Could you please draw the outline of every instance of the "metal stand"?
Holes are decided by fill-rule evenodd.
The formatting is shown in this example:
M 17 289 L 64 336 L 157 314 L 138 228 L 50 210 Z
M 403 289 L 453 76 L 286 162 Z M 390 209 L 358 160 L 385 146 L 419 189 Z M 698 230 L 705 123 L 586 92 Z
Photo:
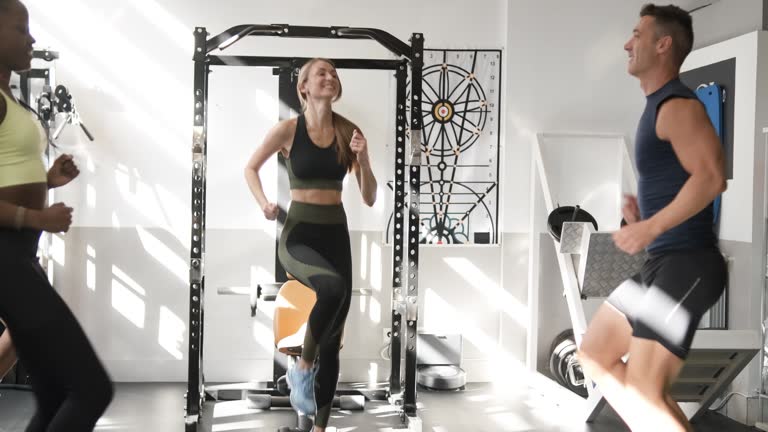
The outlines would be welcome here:
M 417 32 L 412 35 L 410 45 L 381 30 L 366 28 L 293 26 L 282 24 L 267 25 L 243 25 L 234 27 L 210 39 L 204 27 L 195 28 L 194 79 L 193 166 L 192 179 L 192 223 L 190 259 L 190 275 L 189 364 L 186 409 L 186 431 L 196 431 L 203 408 L 205 393 L 205 381 L 203 373 L 203 351 L 205 272 L 205 233 L 207 144 L 208 78 L 211 66 L 275 67 L 275 74 L 280 76 L 281 97 L 292 92 L 292 73 L 309 59 L 289 57 L 218 56 L 210 55 L 216 49 L 223 50 L 245 37 L 252 36 L 340 39 L 368 39 L 376 41 L 396 55 L 399 60 L 369 59 L 332 59 L 339 69 L 394 70 L 397 81 L 395 180 L 394 198 L 396 223 L 393 248 L 392 355 L 392 368 L 390 382 L 390 401 L 403 407 L 402 420 L 409 430 L 421 430 L 416 408 L 416 356 L 418 311 L 419 201 L 422 136 L 421 90 L 423 57 L 423 35 Z M 406 149 L 406 79 L 409 65 L 411 74 L 411 147 Z M 405 336 L 405 380 L 401 379 L 401 367 L 403 332 Z M 280 280 L 285 273 L 277 262 L 275 279 Z M 291 114 L 281 109 L 281 120 Z M 402 253 L 407 251 L 407 261 Z

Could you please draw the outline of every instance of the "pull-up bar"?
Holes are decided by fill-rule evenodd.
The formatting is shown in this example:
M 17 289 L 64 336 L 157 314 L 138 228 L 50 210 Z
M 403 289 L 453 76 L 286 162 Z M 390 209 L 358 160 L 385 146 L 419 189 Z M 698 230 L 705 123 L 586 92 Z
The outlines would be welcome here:
M 206 55 L 217 49 L 223 50 L 248 36 L 268 36 L 298 38 L 354 39 L 370 39 L 377 42 L 396 55 L 411 58 L 412 52 L 411 47 L 389 33 L 378 29 L 341 27 L 333 26 L 329 27 L 295 26 L 284 24 L 258 25 L 252 24 L 235 26 L 214 37 L 207 41 L 207 48 Z M 200 51 L 196 56 L 204 54 Z
M 311 58 L 303 57 L 277 57 L 255 56 L 212 56 L 208 55 L 208 64 L 212 66 L 237 66 L 252 67 L 257 66 L 266 67 L 289 68 L 298 68 Z M 395 70 L 399 67 L 403 66 L 405 60 L 365 59 L 336 58 L 331 59 L 334 63 L 335 68 L 340 69 L 385 70 Z

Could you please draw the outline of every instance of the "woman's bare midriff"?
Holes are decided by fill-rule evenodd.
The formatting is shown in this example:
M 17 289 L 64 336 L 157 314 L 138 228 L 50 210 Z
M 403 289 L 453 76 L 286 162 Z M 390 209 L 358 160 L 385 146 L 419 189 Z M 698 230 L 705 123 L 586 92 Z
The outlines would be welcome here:
M 4 187 L 0 187 L 0 201 L 4 201 L 16 205 L 35 210 L 42 210 L 45 204 L 48 188 L 46 183 L 31 183 Z
M 336 190 L 310 189 L 293 189 L 291 192 L 291 199 L 294 201 L 312 204 L 325 205 L 336 205 L 341 204 L 342 201 L 341 192 Z

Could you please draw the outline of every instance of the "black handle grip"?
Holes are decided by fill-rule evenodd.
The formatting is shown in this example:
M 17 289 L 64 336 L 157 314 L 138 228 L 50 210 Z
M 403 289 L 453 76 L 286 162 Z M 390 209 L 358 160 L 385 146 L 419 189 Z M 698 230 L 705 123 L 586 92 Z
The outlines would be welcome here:
M 81 128 L 85 134 L 91 142 L 95 141 L 94 137 L 93 136 L 82 122 L 80 123 L 79 123 Z

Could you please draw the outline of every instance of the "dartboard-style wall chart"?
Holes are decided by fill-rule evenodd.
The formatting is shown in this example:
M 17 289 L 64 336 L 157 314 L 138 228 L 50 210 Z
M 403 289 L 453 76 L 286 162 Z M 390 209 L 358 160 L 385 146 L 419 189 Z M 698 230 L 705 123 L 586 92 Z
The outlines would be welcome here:
M 499 115 L 501 102 L 501 50 L 425 50 L 422 93 L 423 128 L 420 213 L 421 242 L 431 244 L 451 244 L 498 243 L 499 159 L 500 131 Z M 392 215 L 390 214 L 387 230 L 387 243 L 392 237 Z M 393 183 L 391 178 L 388 184 L 391 189 Z

